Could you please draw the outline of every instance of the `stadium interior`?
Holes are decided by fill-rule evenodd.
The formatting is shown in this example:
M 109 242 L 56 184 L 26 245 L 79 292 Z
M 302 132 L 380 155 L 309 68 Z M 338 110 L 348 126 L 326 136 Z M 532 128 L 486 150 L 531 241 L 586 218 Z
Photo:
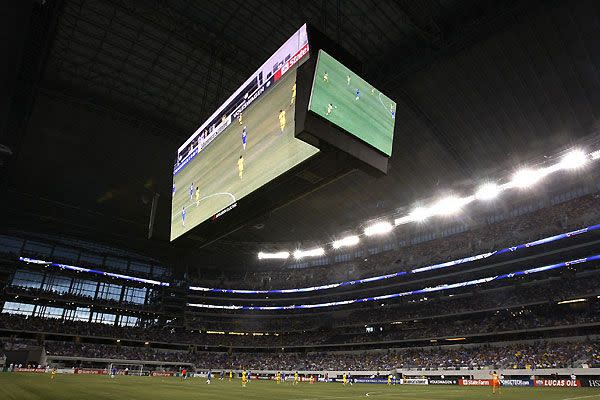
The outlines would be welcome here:
M 351 392 L 260 392 L 263 398 L 331 399 L 376 395 L 382 399 L 480 399 L 495 393 L 498 378 L 507 399 L 568 399 L 600 397 L 600 295 L 600 3 L 592 1 L 384 1 L 330 0 L 298 2 L 250 0 L 205 1 L 29 0 L 2 4 L 3 87 L 0 116 L 0 392 L 8 399 L 77 398 L 60 391 L 42 394 L 20 390 L 46 373 L 57 379 L 101 379 L 79 375 L 115 375 L 156 376 L 156 386 L 181 378 L 237 380 L 294 381 L 331 387 L 331 382 L 356 383 Z M 295 161 L 275 185 L 259 189 L 196 227 L 189 225 L 173 240 L 171 220 L 185 224 L 185 205 L 175 207 L 174 163 L 177 149 L 284 43 L 306 24 L 335 44 L 337 51 L 361 67 L 360 76 L 395 102 L 383 108 L 395 120 L 392 151 L 385 175 L 340 158 L 330 165 L 325 151 L 312 159 Z M 242 398 L 234 390 L 196 387 L 175 390 L 172 398 Z M 254 172 L 242 127 L 245 168 L 236 148 L 229 172 L 235 185 Z M 302 101 L 288 111 L 289 139 L 296 125 Z M 278 106 L 270 121 L 283 138 L 285 120 Z M 311 46 L 310 58 L 298 67 L 298 85 L 316 56 Z M 382 392 L 361 383 L 392 383 L 396 392 Z M 421 386 L 457 387 L 449 392 L 419 392 Z M 188 214 L 200 204 L 190 188 Z M 154 397 L 142 391 L 129 394 L 130 399 Z M 349 103 L 365 102 L 356 89 Z M 265 108 L 273 90 L 256 106 Z M 325 88 L 330 77 L 315 76 Z M 236 133 L 243 123 L 231 120 Z M 248 129 L 250 153 L 254 132 Z

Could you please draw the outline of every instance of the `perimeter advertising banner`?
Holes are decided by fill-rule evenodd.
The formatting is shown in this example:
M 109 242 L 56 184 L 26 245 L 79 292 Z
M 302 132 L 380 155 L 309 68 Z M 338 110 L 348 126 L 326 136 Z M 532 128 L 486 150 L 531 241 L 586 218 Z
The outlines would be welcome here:
M 581 387 L 581 383 L 580 380 L 562 379 L 537 379 L 533 382 L 535 387 Z

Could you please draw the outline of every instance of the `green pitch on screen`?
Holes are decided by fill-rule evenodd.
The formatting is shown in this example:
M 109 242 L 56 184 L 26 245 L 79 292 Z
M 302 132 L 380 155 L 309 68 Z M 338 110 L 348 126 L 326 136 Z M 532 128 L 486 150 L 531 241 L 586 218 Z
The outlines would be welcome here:
M 389 156 L 391 157 L 396 109 L 396 103 L 322 50 L 319 50 L 318 58 L 308 110 L 312 111 Z

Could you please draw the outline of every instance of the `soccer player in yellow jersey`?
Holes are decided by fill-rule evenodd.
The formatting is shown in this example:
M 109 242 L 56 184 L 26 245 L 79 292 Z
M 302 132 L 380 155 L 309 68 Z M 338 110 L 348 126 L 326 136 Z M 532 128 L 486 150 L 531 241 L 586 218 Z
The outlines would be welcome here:
M 240 113 L 238 119 L 239 124 L 242 125 L 243 123 L 243 113 Z
M 330 115 L 332 112 L 334 107 L 330 102 L 327 106 L 327 108 L 326 115 Z
M 292 87 L 292 92 L 290 104 L 291 106 L 294 102 L 296 97 L 296 83 L 294 83 L 294 85 Z
M 275 378 L 276 382 L 276 384 L 279 384 L 281 380 L 281 375 L 279 371 L 276 374 Z
M 233 373 L 231 369 L 229 372 L 229 381 L 231 382 L 233 378 Z
M 390 386 L 392 385 L 392 376 L 393 375 L 389 374 L 387 380 L 387 385 Z
M 344 386 L 348 385 L 347 384 L 347 376 L 345 372 L 342 377 L 342 381 Z
M 197 206 L 199 206 L 200 198 L 200 193 L 199 186 L 197 186 L 195 192 L 196 207 Z
M 243 179 L 244 165 L 244 159 L 242 155 L 241 154 L 238 160 L 238 174 L 240 179 Z
M 53 369 L 52 367 L 51 374 L 51 380 L 54 380 L 56 376 L 57 371 L 55 367 Z
M 246 387 L 247 379 L 246 371 L 244 369 L 242 372 L 242 387 Z
M 299 382 L 299 375 L 297 370 L 294 374 L 294 378 L 293 385 L 297 385 Z
M 286 114 L 285 110 L 280 110 L 279 115 L 279 122 L 281 131 L 282 133 L 284 129 L 286 124 Z

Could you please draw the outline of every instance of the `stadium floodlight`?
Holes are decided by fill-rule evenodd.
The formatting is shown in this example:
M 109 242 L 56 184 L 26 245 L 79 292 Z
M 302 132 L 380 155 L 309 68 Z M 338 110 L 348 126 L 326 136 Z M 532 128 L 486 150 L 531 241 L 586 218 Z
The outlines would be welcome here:
M 456 213 L 460 211 L 464 205 L 468 204 L 472 200 L 470 197 L 462 198 L 450 196 L 439 201 L 433 206 L 431 211 L 436 214 L 441 215 L 451 215 Z
M 432 213 L 431 209 L 424 207 L 416 207 L 409 215 L 410 219 L 413 221 L 417 222 L 421 222 L 425 220 L 430 217 Z
M 591 156 L 592 160 L 596 160 L 600 158 L 600 150 L 597 150 L 595 151 L 591 153 L 590 154 L 590 158 Z
M 540 179 L 546 175 L 546 171 L 542 170 L 522 169 L 515 173 L 511 182 L 514 187 L 523 188 L 527 188 L 537 183 Z
M 289 258 L 290 254 L 290 253 L 286 251 L 282 251 L 280 252 L 273 253 L 259 252 L 258 254 L 258 258 L 261 259 L 285 259 Z
M 584 302 L 587 300 L 584 298 L 578 298 L 580 299 L 575 299 L 560 301 L 556 304 L 562 305 L 560 304 L 568 304 L 573 303 Z
M 359 237 L 355 235 L 351 235 L 353 236 L 348 236 L 344 238 L 337 240 L 333 242 L 332 246 L 334 249 L 338 249 L 342 247 L 346 247 L 355 245 L 359 243 Z
M 412 219 L 410 215 L 407 215 L 402 217 L 394 219 L 394 225 L 396 225 L 396 226 L 408 223 L 412 221 Z
M 314 249 L 307 250 L 303 250 L 297 249 L 293 254 L 295 259 L 300 259 L 306 257 L 315 257 L 320 256 L 325 254 L 325 252 L 324 248 L 316 248 Z
M 484 183 L 478 190 L 475 195 L 478 200 L 491 200 L 497 197 L 501 193 L 501 188 L 497 184 L 493 183 Z
M 389 232 L 393 229 L 393 225 L 388 222 L 379 222 L 366 228 L 365 227 L 364 233 L 366 236 L 370 236 L 384 234 Z
M 573 150 L 564 155 L 559 164 L 562 169 L 576 169 L 581 167 L 587 163 L 588 159 L 585 153 L 581 150 Z

